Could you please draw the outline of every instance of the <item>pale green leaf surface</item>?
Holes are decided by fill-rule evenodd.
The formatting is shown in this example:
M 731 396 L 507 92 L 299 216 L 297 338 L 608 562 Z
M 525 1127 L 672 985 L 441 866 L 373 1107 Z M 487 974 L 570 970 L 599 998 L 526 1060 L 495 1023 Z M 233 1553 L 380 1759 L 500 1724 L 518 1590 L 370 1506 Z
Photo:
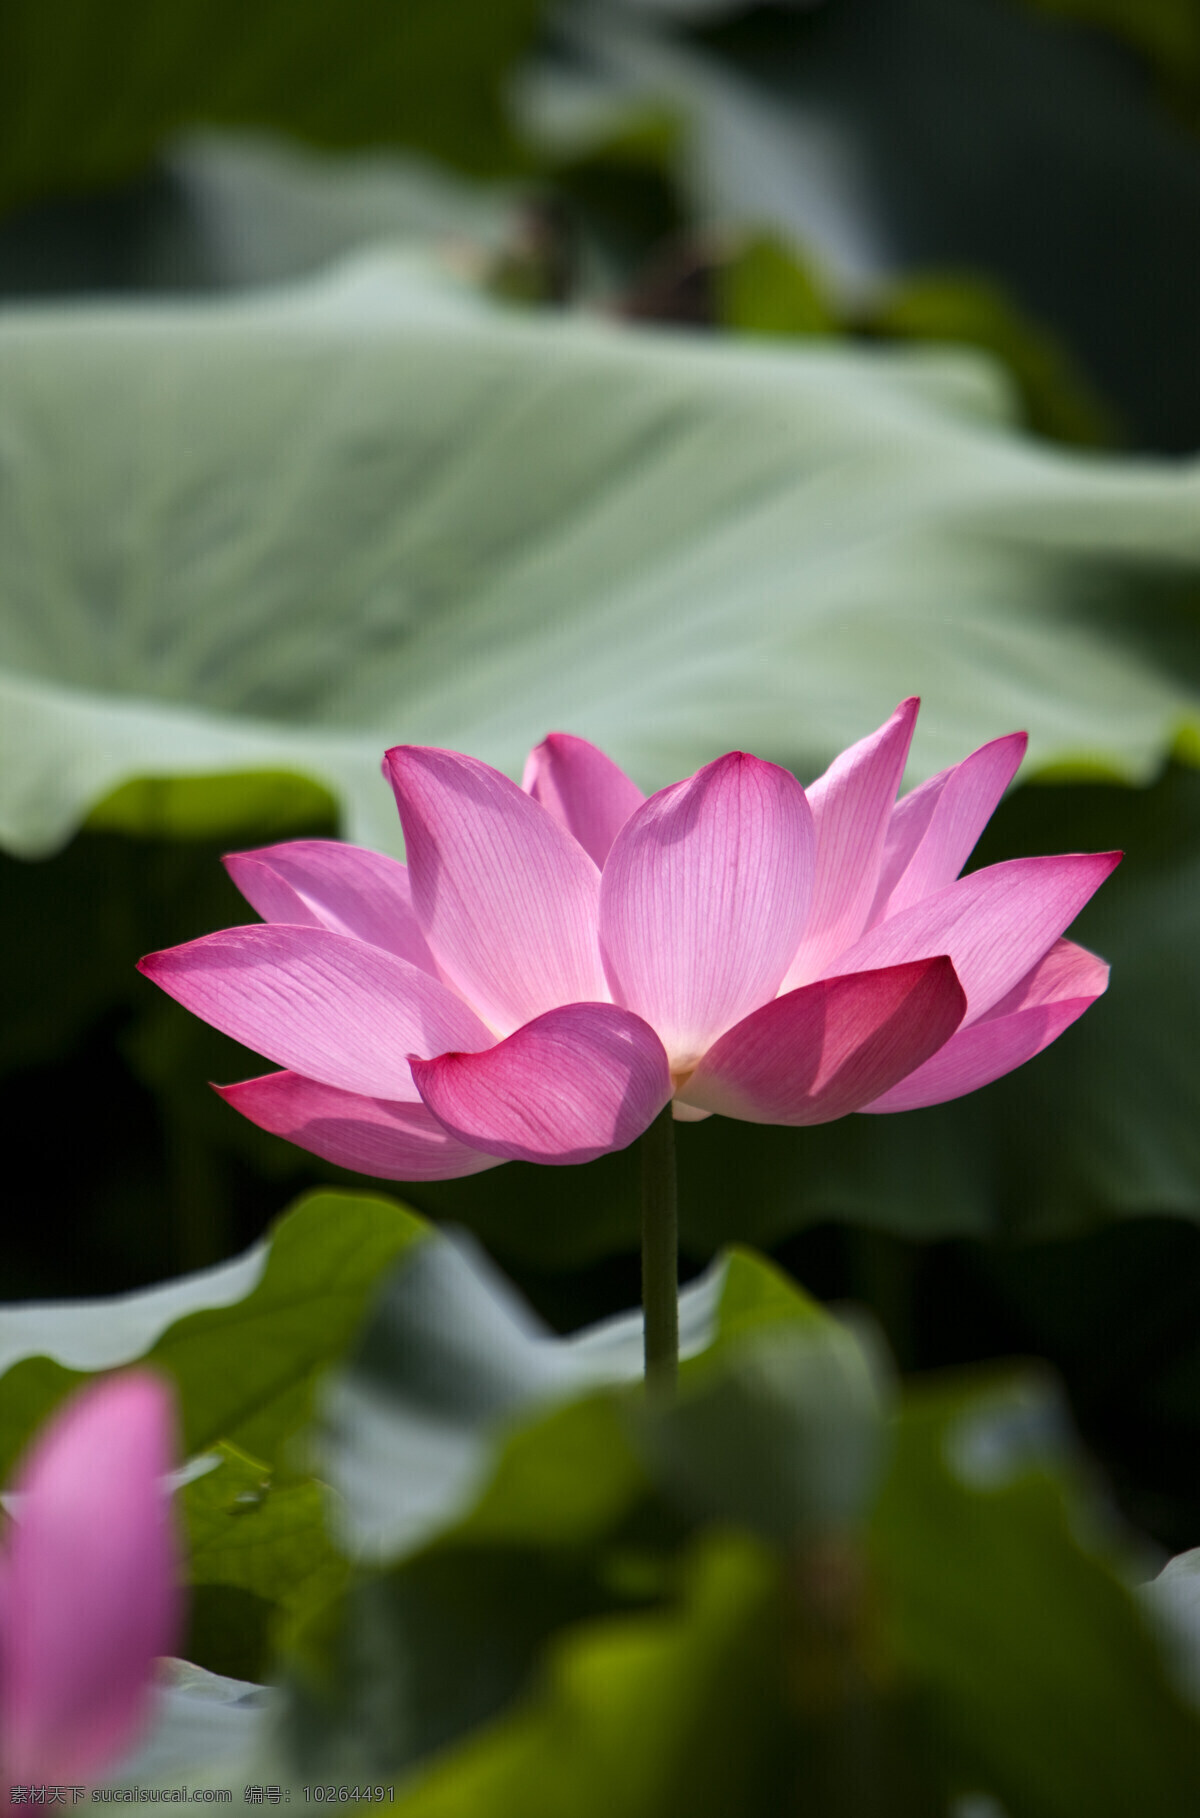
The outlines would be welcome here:
M 341 156 L 321 154 L 265 134 L 200 132 L 166 148 L 163 164 L 176 196 L 179 219 L 172 223 L 174 243 L 147 248 L 145 281 L 154 282 L 154 265 L 178 259 L 180 229 L 189 236 L 188 258 L 201 282 L 219 288 L 271 283 L 317 269 L 368 242 L 426 242 L 450 257 L 478 263 L 501 249 L 513 227 L 517 196 L 512 188 L 468 182 L 430 160 L 376 150 Z
M 1140 1595 L 1143 1606 L 1158 1625 L 1175 1666 L 1179 1686 L 1196 1708 L 1200 1708 L 1200 1546 L 1170 1559 L 1153 1580 L 1141 1587 Z
M 740 348 L 491 309 L 424 264 L 381 255 L 308 287 L 207 304 L 10 313 L 0 328 L 0 727 L 0 838 L 28 856 L 53 850 L 99 800 L 132 778 L 269 769 L 311 778 L 340 801 L 348 838 L 397 851 L 400 830 L 377 764 L 387 743 L 424 742 L 469 750 L 515 773 L 528 747 L 555 725 L 594 738 L 650 789 L 739 743 L 794 765 L 805 779 L 914 690 L 926 698 L 911 777 L 932 773 L 994 734 L 1028 724 L 1033 768 L 1069 763 L 1144 778 L 1197 710 L 1196 666 L 1164 658 L 1182 623 L 1169 587 L 1200 572 L 1200 478 L 1193 466 L 1070 458 L 1013 435 L 993 370 L 969 357 Z
M 185 1659 L 164 1660 L 145 1738 L 107 1774 L 108 1784 L 144 1788 L 184 1785 L 194 1788 L 227 1787 L 250 1780 L 260 1783 L 279 1780 L 278 1759 L 272 1765 L 274 1716 L 280 1697 L 273 1689 L 209 1672 Z

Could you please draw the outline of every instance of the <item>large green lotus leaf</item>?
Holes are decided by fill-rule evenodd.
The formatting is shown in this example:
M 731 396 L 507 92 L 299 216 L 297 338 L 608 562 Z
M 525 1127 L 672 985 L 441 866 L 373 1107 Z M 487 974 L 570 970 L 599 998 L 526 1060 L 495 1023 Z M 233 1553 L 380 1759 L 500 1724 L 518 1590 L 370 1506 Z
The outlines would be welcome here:
M 322 155 L 268 134 L 200 131 L 164 146 L 153 168 L 117 189 L 86 197 L 55 198 L 0 221 L 0 293 L 38 296 L 130 290 L 218 290 L 279 281 L 309 273 L 369 242 L 421 240 L 448 248 L 463 263 L 484 266 L 510 241 L 515 229 L 515 195 L 511 188 L 473 183 L 420 156 L 382 150 Z
M 339 799 L 350 839 L 397 849 L 399 827 L 377 764 L 384 745 L 402 740 L 465 748 L 511 771 L 551 725 L 597 739 L 650 789 L 736 743 L 794 764 L 806 778 L 915 690 L 927 703 L 912 762 L 915 780 L 1017 723 L 1030 726 L 1033 767 L 1068 762 L 1144 778 L 1197 708 L 1196 664 L 1185 655 L 1191 615 L 1170 589 L 1200 572 L 1200 477 L 1195 468 L 1065 457 L 1014 435 L 994 371 L 968 357 L 732 347 L 488 308 L 410 257 L 372 259 L 310 288 L 207 304 L 11 312 L 0 326 L 0 743 L 3 840 L 31 857 L 60 845 L 95 802 L 132 778 L 267 769 L 314 778 Z
M 683 1368 L 687 1410 L 714 1414 L 704 1431 L 687 1415 L 642 1422 L 640 1388 L 625 1396 L 588 1390 L 577 1343 L 553 1342 L 560 1366 L 547 1410 L 546 1367 L 535 1382 L 537 1335 L 519 1336 L 498 1284 L 462 1275 L 462 1253 L 444 1245 L 441 1277 L 426 1268 L 438 1245 L 415 1253 L 380 1306 L 350 1373 L 355 1395 L 338 1394 L 326 1417 L 342 1434 L 329 1474 L 355 1530 L 350 1536 L 356 1559 L 385 1566 L 362 1577 L 298 1639 L 288 1731 L 304 1778 L 378 1777 L 412 1769 L 504 1709 L 525 1686 L 543 1648 L 569 1625 L 675 1600 L 681 1590 L 676 1549 L 692 1513 L 730 1515 L 728 1479 L 736 1476 L 755 1527 L 790 1539 L 793 1522 L 827 1527 L 859 1512 L 870 1489 L 850 1454 L 861 1452 L 862 1372 L 846 1362 L 852 1338 L 751 1255 L 730 1257 L 716 1308 L 707 1349 Z M 420 1414 L 427 1460 L 434 1430 L 473 1429 L 480 1459 L 474 1482 L 428 1508 L 437 1462 L 421 1488 Z M 423 1495 L 432 1520 L 424 1534 L 380 1534 L 377 1509 L 390 1501 L 411 1507 Z M 748 1357 L 778 1363 L 784 1336 L 800 1341 L 787 1358 L 784 1402 L 764 1376 L 744 1380 Z M 733 1434 L 712 1389 L 729 1374 L 745 1388 Z M 497 1357 L 496 1387 L 484 1375 L 484 1347 Z M 527 1356 L 524 1385 L 514 1383 L 519 1345 Z M 657 1501 L 651 1481 L 661 1478 L 667 1496 Z
M 335 1493 L 330 1506 L 336 1534 L 361 1571 L 345 1596 L 297 1637 L 290 1732 L 306 1778 L 390 1774 L 429 1755 L 491 1715 L 519 1690 L 542 1644 L 563 1623 L 645 1602 L 671 1588 L 675 1568 L 664 1554 L 679 1533 L 679 1518 L 658 1516 L 648 1535 L 628 1534 L 629 1568 L 598 1569 L 593 1552 L 635 1518 L 650 1489 L 618 1400 L 594 1386 L 637 1380 L 642 1356 L 627 1345 L 636 1318 L 624 1317 L 565 1340 L 550 1337 L 471 1246 L 442 1238 L 415 1248 L 388 1282 L 354 1356 L 323 1396 L 315 1461 Z M 747 1253 L 734 1253 L 683 1293 L 684 1379 L 758 1336 L 797 1331 L 825 1335 L 834 1323 L 769 1265 Z
M 871 1542 L 890 1639 L 902 1669 L 925 1684 L 933 1744 L 969 1787 L 998 1796 L 1005 1810 L 1035 1818 L 1118 1818 L 1138 1808 L 1185 1818 L 1200 1802 L 1200 1721 L 1178 1693 L 1152 1625 L 1104 1555 L 1113 1551 L 1098 1510 L 1082 1494 L 1054 1393 L 1043 1381 L 1011 1380 L 927 1386 L 907 1396 L 898 1416 L 892 1466 L 872 1519 Z
M 670 1585 L 670 1563 L 654 1555 L 631 1583 L 607 1582 L 595 1554 L 644 1502 L 648 1487 L 609 1395 L 601 1394 L 542 1413 L 526 1408 L 514 1432 L 493 1426 L 481 1447 L 484 1481 L 463 1501 L 442 1508 L 440 1525 L 396 1564 L 354 1574 L 343 1595 L 295 1635 L 288 1675 L 293 1694 L 288 1726 L 296 1761 L 306 1779 L 390 1775 L 410 1767 L 496 1713 L 521 1689 L 542 1647 L 560 1625 L 650 1600 Z M 396 1483 L 393 1460 L 371 1437 L 384 1482 Z M 671 1540 L 679 1534 L 679 1522 L 667 1526 Z
M 195 122 L 272 127 L 329 147 L 411 143 L 468 168 L 486 169 L 517 154 L 502 108 L 501 83 L 536 27 L 542 0 L 409 0 L 400 8 L 385 0 L 204 0 L 179 0 L 166 12 L 142 0 L 113 0 L 99 9 L 82 0 L 9 0 L 0 29 L 0 110 L 7 125 L 0 161 L 0 206 L 111 183 L 146 165 L 161 142 Z
M 664 29 L 640 6 L 613 0 L 572 0 L 557 16 L 562 51 L 523 78 L 522 113 L 528 129 L 559 150 L 594 143 L 631 112 L 671 108 L 679 118 L 677 170 L 697 222 L 772 227 L 815 253 L 846 298 L 867 299 L 902 274 L 929 269 L 969 270 L 998 282 L 1017 304 L 1061 336 L 1139 440 L 1160 448 L 1194 450 L 1200 433 L 1200 370 L 1194 324 L 1200 305 L 1200 266 L 1178 258 L 1200 207 L 1200 145 L 1159 103 L 1152 82 L 1098 33 L 1041 13 L 1025 0 L 847 0 L 819 7 L 762 7 L 691 37 Z M 1052 0 L 1056 10 L 1094 17 L 1139 12 L 1141 42 L 1173 56 L 1180 87 L 1194 113 L 1197 33 L 1188 0 Z
M 314 1193 L 301 1200 L 259 1245 L 239 1259 L 154 1289 L 98 1300 L 14 1305 L 0 1311 L 0 1481 L 36 1426 L 85 1374 L 140 1361 L 163 1370 L 178 1391 L 184 1457 L 191 1457 L 227 1439 L 285 1477 L 293 1464 L 290 1444 L 309 1422 L 315 1378 L 347 1350 L 376 1284 L 391 1263 L 427 1237 L 424 1224 L 396 1202 L 352 1194 Z
M 332 1516 L 334 1533 L 352 1557 L 384 1562 L 411 1552 L 473 1502 L 487 1478 L 497 1432 L 528 1410 L 553 1406 L 596 1383 L 637 1381 L 644 1367 L 641 1311 L 599 1323 L 565 1340 L 554 1338 L 472 1243 L 459 1236 L 415 1245 L 388 1282 L 346 1367 L 329 1380 L 321 1396 L 312 1453 L 318 1472 L 338 1493 Z M 832 1324 L 782 1273 L 748 1251 L 723 1255 L 680 1295 L 680 1335 L 685 1377 L 700 1356 L 712 1361 L 760 1330 Z M 476 1523 L 478 1533 L 511 1535 L 514 1521 L 526 1539 L 542 1542 L 565 1516 L 562 1486 L 552 1495 L 541 1466 L 522 1490 L 507 1473 Z M 567 1447 L 559 1475 L 578 1479 L 586 1503 L 588 1472 Z M 515 1479 L 519 1486 L 525 1466 L 518 1460 Z

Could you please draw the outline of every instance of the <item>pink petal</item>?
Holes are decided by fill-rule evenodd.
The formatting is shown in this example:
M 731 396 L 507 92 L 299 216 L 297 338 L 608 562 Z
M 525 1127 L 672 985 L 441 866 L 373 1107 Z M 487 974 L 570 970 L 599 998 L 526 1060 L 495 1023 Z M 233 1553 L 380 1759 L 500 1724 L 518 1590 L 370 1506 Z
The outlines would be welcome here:
M 561 733 L 552 733 L 529 754 L 521 786 L 563 826 L 602 869 L 617 831 L 646 798 L 629 777 L 604 753 L 584 739 Z
M 730 1030 L 711 1048 L 682 1090 L 687 1102 L 749 1122 L 804 1125 L 831 1121 L 859 1109 L 924 1062 L 951 1038 L 965 1011 L 966 1000 L 949 959 L 940 957 L 812 983 L 767 1003 Z
M 409 1181 L 460 1178 L 501 1164 L 499 1159 L 467 1147 L 448 1134 L 422 1102 L 389 1101 L 337 1090 L 286 1070 L 215 1089 L 224 1100 L 258 1126 L 338 1165 L 373 1177 Z
M 666 1056 L 654 1032 L 637 1017 L 610 1004 L 575 1004 L 547 1012 L 483 1054 L 446 1054 L 432 1061 L 412 1060 L 413 1076 L 426 1103 L 451 1134 L 464 1143 L 502 1158 L 556 1164 L 581 1163 L 634 1142 L 670 1099 L 672 1088 Z
M 1028 743 L 1025 732 L 1017 732 L 990 742 L 953 767 L 928 780 L 896 804 L 887 836 L 876 897 L 868 922 L 869 927 L 954 882 L 1021 763 Z
M 381 947 L 434 975 L 436 969 L 412 908 L 410 883 L 405 865 L 387 856 L 337 841 L 313 840 L 289 842 L 245 853 L 228 854 L 223 861 L 237 888 L 266 922 L 323 927 Z
M 944 1102 L 972 1092 L 1018 1067 L 1049 1045 L 1106 990 L 1109 969 L 1105 962 L 1073 942 L 1059 940 L 1035 969 L 977 1022 L 958 1031 L 930 1060 L 862 1110 L 872 1113 L 903 1111 Z
M 720 1034 L 775 993 L 797 945 L 811 898 L 815 844 L 812 816 L 800 785 L 786 770 L 736 751 L 650 798 L 621 829 L 608 856 L 601 887 L 601 938 L 614 998 L 655 1027 L 677 1071 L 688 1070 Z
M 441 1053 L 449 1046 L 485 1048 L 495 1039 L 469 1008 L 442 983 L 397 956 L 353 938 L 322 929 L 277 925 L 255 925 L 225 930 L 144 958 L 138 968 L 189 1010 L 259 1054 L 312 1080 L 369 1096 L 413 1101 L 417 1096 L 405 1057 L 408 1052 Z
M 782 984 L 782 992 L 821 975 L 862 932 L 875 896 L 880 857 L 907 758 L 919 705 L 917 696 L 904 700 L 883 727 L 844 751 L 806 792 L 816 827 L 816 865 L 812 904 L 803 935 Z
M 546 1010 L 566 1003 L 608 999 L 597 939 L 599 873 L 594 863 L 559 823 L 512 781 L 485 764 L 454 752 L 399 746 L 385 754 L 385 769 L 394 789 L 405 834 L 414 907 L 421 929 L 437 962 L 496 1031 L 504 1035 Z
M 968 875 L 873 928 L 836 962 L 840 972 L 865 970 L 948 952 L 968 999 L 967 1022 L 975 1022 L 1037 965 L 1122 858 L 1122 853 L 1107 853 L 1029 857 L 1003 862 Z
M 164 1383 L 147 1373 L 129 1372 L 91 1385 L 69 1399 L 37 1437 L 14 1486 L 23 1499 L 7 1537 L 6 1594 L 0 1698 L 0 1726 L 7 1780 L 28 1783 L 83 1781 L 107 1767 L 134 1742 L 147 1715 L 155 1660 L 178 1646 L 181 1612 L 176 1548 L 165 1478 L 174 1464 L 172 1396 Z

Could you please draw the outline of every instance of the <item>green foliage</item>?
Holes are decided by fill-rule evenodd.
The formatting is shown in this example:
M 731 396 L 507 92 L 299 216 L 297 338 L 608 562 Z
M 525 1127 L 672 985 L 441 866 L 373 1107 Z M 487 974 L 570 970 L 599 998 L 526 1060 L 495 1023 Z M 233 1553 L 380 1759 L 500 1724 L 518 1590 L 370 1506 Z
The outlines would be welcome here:
M 561 151 L 609 133 L 621 111 L 671 110 L 680 123 L 673 172 L 694 223 L 772 233 L 819 260 L 840 298 L 868 304 L 906 274 L 955 270 L 987 282 L 1070 351 L 1070 367 L 1089 376 L 1134 442 L 1187 454 L 1200 436 L 1194 323 L 1200 308 L 1200 268 L 1178 258 L 1200 206 L 1200 156 L 1138 70 L 1097 33 L 1067 29 L 1026 0 L 864 0 L 852 5 L 710 8 L 701 30 L 671 30 L 678 9 L 573 0 L 559 15 L 571 56 L 546 60 L 525 90 L 528 129 Z M 1198 29 L 1193 0 L 1045 0 L 1046 6 L 1116 28 L 1154 55 L 1180 109 L 1195 123 Z M 1044 348 L 1026 345 L 1021 360 L 1044 366 Z M 989 313 L 1011 346 L 1014 323 Z
M 1043 1383 L 948 1384 L 912 1392 L 900 1411 L 892 1467 L 872 1520 L 871 1540 L 898 1658 L 928 1698 L 936 1740 L 968 1785 L 984 1784 L 1021 1818 L 1072 1818 L 1080 1812 L 1115 1818 L 1139 1808 L 1184 1818 L 1200 1796 L 1198 1720 L 1171 1688 L 1162 1655 L 1131 1597 L 1103 1562 L 1103 1508 L 1090 1507 L 1057 1432 L 1062 1417 Z
M 500 86 L 506 71 L 525 48 L 541 12 L 540 0 L 410 0 L 400 9 L 384 0 L 245 0 L 244 4 L 179 0 L 165 13 L 142 0 L 112 0 L 101 10 L 83 0 L 10 0 L 0 36 L 0 107 L 8 124 L 0 170 L 0 204 L 115 182 L 144 165 L 166 138 L 195 123 L 268 126 L 328 147 L 400 143 L 419 146 L 452 163 L 479 170 L 515 160 L 516 148 L 502 111 Z
M 642 1814 L 819 1811 L 823 1818 L 931 1814 L 965 1792 L 989 1793 L 1022 1818 L 1128 1811 L 1140 1785 L 1163 1814 L 1187 1812 L 1200 1794 L 1200 1720 L 1179 1700 L 1159 1645 L 1115 1564 L 1103 1507 L 1078 1469 L 1058 1404 L 1037 1378 L 963 1379 L 892 1398 L 851 1332 L 797 1295 L 790 1308 L 776 1273 L 745 1252 L 722 1277 L 712 1330 L 726 1299 L 773 1313 L 686 1365 L 677 1405 L 646 1405 L 640 1389 L 571 1391 L 564 1377 L 556 1406 L 483 1420 L 485 1466 L 470 1493 L 444 1505 L 439 1528 L 360 1567 L 344 1594 L 297 1634 L 288 1681 L 287 1747 L 305 1779 L 402 1776 L 412 1814 L 627 1811 Z M 477 1369 L 452 1371 L 439 1417 L 422 1385 L 440 1380 L 452 1271 L 434 1298 L 384 1299 L 363 1345 L 373 1355 L 377 1421 L 356 1436 L 360 1467 L 373 1458 L 390 1495 L 414 1405 L 424 1406 L 426 1430 L 478 1418 Z M 368 1468 L 334 1475 L 351 1527 L 374 1520 Z M 355 1408 L 333 1397 L 334 1419 L 351 1423 Z M 510 1332 L 515 1309 L 497 1303 Z
M 438 1765 L 400 1807 L 406 1818 L 447 1818 L 467 1810 L 484 1818 L 551 1818 L 565 1811 L 591 1818 L 618 1811 L 632 1818 L 652 1818 L 681 1809 L 702 1818 L 781 1811 L 788 1779 L 780 1745 L 778 1571 L 764 1550 L 739 1537 L 699 1541 L 687 1559 L 681 1607 L 667 1615 L 613 1618 L 568 1629 L 550 1652 L 536 1689 L 506 1722 L 491 1727 Z
M 874 7 L 758 8 L 694 31 L 590 0 L 556 9 L 557 67 L 593 119 L 527 212 L 388 159 L 325 167 L 313 153 L 176 134 L 210 123 L 273 128 L 324 147 L 416 145 L 476 171 L 530 165 L 508 130 L 500 96 L 544 9 L 536 0 L 209 5 L 13 0 L 0 24 L 0 288 L 41 289 L 44 230 L 103 243 L 67 260 L 75 283 L 232 288 L 303 273 L 381 234 L 401 243 L 308 287 L 186 305 L 10 311 L 0 329 L 0 803 L 4 1069 L 12 1123 L 42 1175 L 16 1202 L 9 1285 L 159 1277 L 230 1253 L 294 1182 L 335 1174 L 233 1117 L 203 1086 L 258 1065 L 134 977 L 137 955 L 245 917 L 216 862 L 220 847 L 333 831 L 399 851 L 378 755 L 399 737 L 470 749 L 512 771 L 551 723 L 595 737 L 650 788 L 739 743 L 812 774 L 912 688 L 927 700 L 910 783 L 1024 720 L 1038 778 L 1003 806 L 977 857 L 1123 845 L 1128 861 L 1074 930 L 1115 964 L 1110 995 L 1038 1062 L 957 1106 L 794 1133 L 713 1121 L 680 1131 L 685 1243 L 694 1255 L 836 1217 L 902 1233 L 1043 1236 L 1147 1211 L 1197 1218 L 1200 821 L 1196 472 L 1176 464 L 1082 458 L 1022 438 L 998 372 L 922 344 L 950 339 L 1000 358 L 1034 429 L 1084 445 L 1112 431 L 1082 372 L 1100 372 L 1137 434 L 1187 447 L 1197 291 L 1177 255 L 1200 192 L 1194 150 L 1103 43 L 1002 0 L 889 0 Z M 1200 1807 L 1200 1721 L 1172 1677 L 1195 1667 L 1194 1555 L 1142 1598 L 1046 1384 L 1028 1375 L 897 1389 L 869 1343 L 746 1249 L 727 1253 L 685 1293 L 679 1401 L 644 1401 L 636 1317 L 555 1341 L 464 1239 L 442 1240 L 392 1201 L 330 1191 L 307 1196 L 245 1257 L 131 1297 L 0 1308 L 0 1467 L 76 1382 L 144 1358 L 180 1391 L 194 1668 L 177 1669 L 132 1782 L 395 1778 L 411 1815 L 930 1818 L 976 1792 L 1016 1818 L 1184 1817 Z M 1105 1253 L 978 1251 L 977 1276 L 1031 1341 L 1080 1363 L 1080 1415 L 1137 1425 L 1144 1453 L 1194 1438 L 1198 1364 L 1189 1251 L 1159 1218 Z M 635 1242 L 633 1157 L 563 1173 L 517 1167 L 413 1190 L 419 1209 L 468 1222 L 538 1279 Z M 688 211 L 756 232 L 715 274 L 721 320 L 760 342 L 673 339 L 494 306 L 478 278 L 513 296 L 616 295 L 689 225 Z M 1180 111 L 1196 116 L 1200 15 L 1190 0 L 1040 0 L 1044 10 L 1117 32 L 1150 58 Z M 413 237 L 468 237 L 458 270 Z M 1008 155 L 1055 174 L 1043 189 L 1003 168 Z M 255 1689 L 281 1652 L 287 1691 Z M 1147 1620 L 1180 1617 L 1173 1654 Z M 134 237 L 111 253 L 109 203 Z
M 1113 418 L 1060 339 L 1019 309 L 998 285 L 969 272 L 926 273 L 909 278 L 868 305 L 838 309 L 814 265 L 777 236 L 759 234 L 741 245 L 716 271 L 720 322 L 742 333 L 809 336 L 841 333 L 893 341 L 960 343 L 999 358 L 1015 381 L 1027 423 L 1034 431 L 1067 444 L 1101 447 L 1117 439 Z
M 315 1379 L 346 1350 L 381 1272 L 425 1235 L 421 1221 L 392 1201 L 344 1194 L 316 1193 L 301 1200 L 251 1256 L 160 1289 L 97 1302 L 5 1309 L 0 1313 L 0 1340 L 9 1361 L 0 1383 L 0 1475 L 7 1475 L 31 1432 L 87 1371 L 142 1361 L 164 1372 L 178 1391 L 184 1456 L 190 1457 L 226 1440 L 286 1480 L 296 1466 L 291 1445 L 309 1423 Z
M 811 1320 L 802 1313 L 800 1319 L 755 1332 L 751 1340 L 718 1350 L 685 1379 L 679 1399 L 666 1407 L 648 1405 L 641 1432 L 657 1478 L 669 1484 L 674 1498 L 699 1520 L 718 1520 L 750 1527 L 781 1543 L 851 1525 L 869 1499 L 869 1488 L 878 1472 L 882 1447 L 880 1392 L 860 1341 L 827 1317 Z
M 213 1448 L 213 1467 L 187 1484 L 180 1499 L 191 1588 L 189 1636 L 182 1652 L 187 1659 L 205 1664 L 211 1670 L 248 1681 L 266 1679 L 279 1625 L 302 1622 L 338 1593 L 348 1569 L 326 1538 L 322 1487 L 314 1481 L 274 1483 L 269 1468 L 224 1442 Z
M 1142 1793 L 1156 1814 L 1189 1813 L 1200 1793 L 1200 1722 L 1175 1691 L 1167 1654 L 1124 1584 L 1104 1511 L 1078 1466 L 1056 1398 L 1034 1377 L 964 1381 L 895 1394 L 860 1340 L 749 1251 L 735 1253 L 684 1296 L 689 1349 L 676 1404 L 646 1403 L 641 1388 L 602 1386 L 637 1373 L 626 1322 L 552 1341 L 470 1248 L 426 1236 L 397 1207 L 330 1194 L 305 1201 L 278 1230 L 270 1252 L 117 1304 L 28 1310 L 64 1355 L 103 1367 L 140 1353 L 176 1375 L 190 1449 L 217 1455 L 181 1492 L 194 1588 L 189 1648 L 203 1665 L 253 1679 L 281 1646 L 287 1663 L 283 1705 L 254 1707 L 250 1689 L 206 1678 L 171 1695 L 131 1774 L 187 1760 L 194 1783 L 235 1759 L 280 1761 L 270 1779 L 397 1780 L 412 1814 L 621 1811 L 776 1814 L 796 1800 L 830 1818 L 919 1818 L 967 1790 L 993 1794 L 1021 1818 L 1122 1815 Z M 280 1467 L 316 1369 L 342 1351 L 370 1286 L 400 1257 L 349 1364 L 321 1393 L 320 1481 Z M 378 1509 L 406 1496 L 423 1506 L 424 1525 L 379 1530 Z M 0 1405 L 11 1428 L 27 1366 L 0 1377 Z M 0 1319 L 0 1341 L 20 1350 L 22 1308 Z M 465 1455 L 470 1469 L 438 1475 L 431 1462 Z M 283 1722 L 273 1742 L 263 1724 L 273 1709 Z
M 341 1385 L 326 1398 L 322 1463 L 336 1490 L 347 1542 L 356 1555 L 379 1558 L 382 1570 L 352 1585 L 336 1619 L 327 1610 L 298 1639 L 289 1736 L 307 1775 L 390 1774 L 423 1761 L 499 1712 L 522 1690 L 542 1648 L 566 1625 L 640 1609 L 692 1575 L 674 1556 L 679 1516 L 653 1505 L 645 1466 L 620 1405 L 602 1394 L 577 1395 L 588 1375 L 629 1368 L 623 1352 L 546 1341 L 467 1253 L 440 1242 L 418 1250 L 388 1286 Z M 705 1622 L 676 1636 L 659 1620 L 646 1627 L 605 1624 L 565 1676 L 583 1676 L 586 1707 L 602 1686 L 610 1740 L 597 1739 L 605 1777 L 615 1768 L 608 1756 L 642 1695 L 633 1691 L 665 1656 L 696 1654 L 696 1676 L 666 1692 L 666 1712 L 679 1714 L 672 1777 L 682 1771 L 690 1740 L 713 1724 L 706 1702 L 717 1684 L 745 1683 L 742 1657 L 701 1666 Z M 694 1334 L 712 1360 L 746 1342 L 746 1334 L 830 1323 L 760 1260 L 743 1253 L 704 1290 L 707 1329 Z M 576 1783 L 565 1761 L 534 1788 L 528 1784 L 528 1751 L 544 1747 L 561 1722 L 556 1694 L 515 1752 L 511 1738 L 450 1774 L 445 1792 L 435 1775 L 430 1798 L 459 1798 L 481 1773 L 490 1798 L 508 1800 L 524 1780 L 528 1798 L 570 1797 Z M 433 1457 L 457 1452 L 467 1431 L 475 1435 L 476 1468 L 448 1481 L 438 1508 L 428 1504 Z M 754 1747 L 742 1747 L 726 1765 L 722 1798 L 753 1768 Z M 425 1498 L 425 1537 L 404 1522 L 403 1501 Z M 740 1573 L 733 1565 L 731 1627 L 717 1626 L 725 1642 L 738 1630 Z M 559 1403 L 530 1419 L 528 1410 L 549 1395 Z M 379 1508 L 391 1511 L 391 1530 L 381 1530 Z
M 216 776 L 140 777 L 129 781 L 95 804 L 84 826 L 92 832 L 111 832 L 158 840 L 238 840 L 247 836 L 263 843 L 301 836 L 315 825 L 336 823 L 336 804 L 326 789 L 304 777 L 260 771 Z
M 730 329 L 745 333 L 784 335 L 807 335 L 836 333 L 840 325 L 838 314 L 816 269 L 775 235 L 754 236 L 717 268 L 719 321 Z

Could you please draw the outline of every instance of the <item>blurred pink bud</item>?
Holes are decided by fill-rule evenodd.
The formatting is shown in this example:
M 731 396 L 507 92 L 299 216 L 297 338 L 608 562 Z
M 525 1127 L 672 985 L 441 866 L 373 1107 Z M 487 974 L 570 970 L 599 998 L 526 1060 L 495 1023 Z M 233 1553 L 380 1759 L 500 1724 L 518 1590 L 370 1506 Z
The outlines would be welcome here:
M 42 1429 L 21 1464 L 15 1481 L 16 1515 L 8 1527 L 0 1569 L 0 1751 L 6 1783 L 81 1782 L 105 1770 L 136 1740 L 148 1714 L 156 1659 L 177 1648 L 181 1613 L 177 1552 L 166 1479 L 175 1461 L 172 1393 L 162 1380 L 142 1371 L 129 1371 L 91 1384 L 72 1396 Z

